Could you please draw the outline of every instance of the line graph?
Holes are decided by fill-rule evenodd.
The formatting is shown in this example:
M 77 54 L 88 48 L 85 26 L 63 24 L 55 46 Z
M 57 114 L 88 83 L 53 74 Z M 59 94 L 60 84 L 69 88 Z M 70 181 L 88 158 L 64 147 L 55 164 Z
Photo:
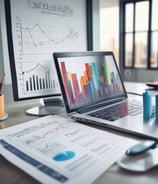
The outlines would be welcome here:
M 54 139 L 57 137 L 61 137 L 61 139 L 69 139 L 69 141 L 74 142 L 74 140 L 76 141 L 82 137 L 83 136 L 83 132 L 78 128 L 74 128 L 73 124 L 70 128 L 70 126 L 63 123 L 61 123 L 58 121 L 54 121 L 54 124 L 49 126 L 45 128 L 42 126 L 35 126 L 29 130 L 28 131 L 29 134 L 31 131 L 32 130 L 36 130 L 37 132 L 27 137 L 28 138 L 24 140 L 20 139 L 21 142 L 26 145 L 32 148 L 34 147 L 34 145 L 38 144 L 39 140 L 47 141 L 46 142 L 46 144 L 41 146 L 42 145 L 38 146 L 43 149 L 42 150 L 47 148 L 48 147 L 55 147 L 60 145 L 58 144 L 52 144 L 52 141 L 50 141 Z M 10 137 L 11 139 L 14 137 Z M 25 131 L 24 133 L 26 133 Z
M 60 46 L 64 44 L 70 44 L 77 40 L 79 36 L 79 33 L 74 29 L 76 28 L 68 27 L 63 30 L 62 38 L 61 35 L 59 37 L 59 32 L 57 28 L 54 27 L 56 26 L 49 26 L 44 24 L 43 23 L 41 27 L 41 24 L 37 22 L 33 23 L 31 23 L 27 21 L 22 21 L 22 19 L 21 17 L 17 17 L 16 20 L 16 29 L 17 37 L 19 38 L 18 43 L 20 48 L 21 46 L 21 55 L 38 54 L 47 54 L 55 48 L 53 47 L 57 47 Z
M 61 94 L 60 88 L 53 58 L 53 53 L 55 52 L 74 51 L 87 50 L 87 26 L 86 17 L 85 4 L 79 1 L 75 2 L 71 0 L 69 1 L 50 0 L 49 2 L 31 1 L 26 0 L 22 1 L 17 0 L 13 0 L 11 3 L 11 21 L 8 21 L 10 25 L 12 36 L 11 42 L 13 43 L 13 51 L 14 55 L 13 64 L 15 63 L 15 68 L 13 68 L 13 76 L 15 72 L 15 82 L 14 89 L 17 88 L 16 93 L 17 93 L 16 97 L 20 99 L 25 99 L 43 97 Z
M 55 37 L 54 39 L 50 37 L 46 33 L 43 29 L 39 23 L 37 23 L 30 28 L 26 27 L 22 27 L 23 35 L 28 34 L 28 35 L 30 42 L 27 40 L 25 42 L 26 44 L 31 45 L 35 47 L 42 46 L 49 44 L 62 44 L 60 43 L 64 42 L 69 39 L 69 40 L 73 40 L 77 38 L 77 34 L 79 33 L 76 32 L 71 28 L 68 29 L 67 35 L 64 35 L 66 36 L 58 40 L 55 40 Z M 38 39 L 37 36 L 35 34 L 37 33 L 38 35 Z
M 35 66 L 29 70 L 25 70 L 27 71 L 23 72 L 23 75 L 25 73 L 29 73 L 35 70 L 40 67 L 41 68 L 43 68 L 45 70 L 49 70 L 49 68 L 42 65 L 43 64 L 38 63 L 36 64 L 35 65 Z

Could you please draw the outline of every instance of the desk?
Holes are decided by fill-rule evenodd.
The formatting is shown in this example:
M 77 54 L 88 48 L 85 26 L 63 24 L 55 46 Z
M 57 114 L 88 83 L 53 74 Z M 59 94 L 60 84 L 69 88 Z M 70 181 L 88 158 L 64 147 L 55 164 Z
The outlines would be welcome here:
M 157 184 L 158 178 L 158 168 L 157 168 L 145 173 L 134 173 L 130 172 L 120 169 L 118 165 L 116 164 L 115 164 L 109 168 L 107 172 L 106 172 L 93 183 L 98 184 L 116 184 L 114 183 L 122 184 L 134 184 L 138 183 L 149 184 Z M 18 102 L 14 102 L 13 100 L 11 86 L 5 86 L 5 108 L 9 115 L 8 119 L 2 122 L 0 122 L 0 128 L 4 128 L 8 127 L 13 126 L 20 123 L 38 118 L 37 116 L 30 116 L 25 114 L 25 110 L 29 108 L 34 106 L 39 105 L 39 104 L 38 100 L 33 100 Z M 1 156 L 0 157 L 0 183 L 5 184 L 37 184 L 40 182 L 38 182 L 28 175 L 10 163 Z M 125 84 L 127 91 L 136 92 L 142 93 L 146 87 L 144 84 L 127 83 Z M 119 132 L 114 131 L 107 128 L 101 128 L 110 132 L 113 132 L 119 135 L 123 135 L 123 136 L 135 138 L 136 137 Z M 134 90 L 139 90 L 137 91 L 132 91 Z M 63 114 L 60 115 L 64 115 L 64 112 Z

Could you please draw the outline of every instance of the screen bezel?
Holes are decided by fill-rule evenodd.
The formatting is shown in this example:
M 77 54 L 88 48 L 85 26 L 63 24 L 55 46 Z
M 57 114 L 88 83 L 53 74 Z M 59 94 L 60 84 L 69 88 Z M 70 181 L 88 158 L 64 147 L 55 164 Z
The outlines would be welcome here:
M 75 57 L 93 56 L 105 56 L 109 55 L 113 57 L 116 68 L 116 69 L 118 73 L 123 90 L 122 94 L 120 94 L 116 96 L 111 96 L 107 98 L 106 97 L 106 101 L 100 100 L 95 103 L 94 103 L 87 105 L 86 103 L 86 107 L 88 108 L 94 106 L 96 106 L 96 104 L 105 104 L 109 102 L 116 101 L 118 99 L 127 98 L 127 95 L 123 81 L 115 58 L 113 52 L 109 51 L 88 51 L 86 52 L 63 52 L 61 53 L 57 52 L 53 53 L 53 55 L 57 72 L 61 89 L 67 113 L 71 113 L 74 112 L 79 109 L 85 108 L 84 106 L 80 107 L 72 108 L 74 109 L 70 108 L 67 97 L 64 86 L 63 79 L 61 72 L 59 63 L 58 58 Z
M 19 97 L 19 95 L 18 88 L 19 88 L 17 80 L 16 65 L 15 60 L 14 49 L 12 32 L 12 28 L 11 11 L 11 0 L 5 0 L 4 2 L 5 8 L 6 26 L 7 34 L 7 38 L 9 55 L 9 59 L 11 72 L 11 76 L 13 93 L 14 101 L 18 101 L 32 99 L 36 99 L 48 97 L 61 96 L 61 93 L 50 94 L 44 95 L 33 96 L 27 97 Z M 93 48 L 93 44 L 92 46 L 93 41 L 92 30 L 92 0 L 85 0 L 86 8 L 85 7 L 86 13 L 86 21 L 87 41 L 87 50 L 92 50 Z

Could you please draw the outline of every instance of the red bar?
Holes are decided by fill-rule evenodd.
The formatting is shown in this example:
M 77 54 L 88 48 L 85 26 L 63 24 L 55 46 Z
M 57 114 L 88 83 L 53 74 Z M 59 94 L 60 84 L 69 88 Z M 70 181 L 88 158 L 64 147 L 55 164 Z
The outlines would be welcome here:
M 68 95 L 69 104 L 72 104 L 72 99 L 70 91 L 68 85 L 68 81 L 66 67 L 64 62 L 61 62 L 61 68 L 63 76 L 64 84 L 66 91 L 67 97 Z

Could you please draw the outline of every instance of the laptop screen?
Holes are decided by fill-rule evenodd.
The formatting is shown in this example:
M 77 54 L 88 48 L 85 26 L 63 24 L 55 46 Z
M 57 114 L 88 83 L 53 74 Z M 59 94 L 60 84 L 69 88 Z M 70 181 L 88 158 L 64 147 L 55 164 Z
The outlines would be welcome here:
M 101 103 L 124 96 L 126 96 L 126 94 L 119 72 L 114 56 L 112 52 L 96 52 L 86 51 L 88 52 L 54 53 L 55 63 L 60 84 L 67 111 L 72 112 L 76 109 L 96 104 L 97 103 Z

